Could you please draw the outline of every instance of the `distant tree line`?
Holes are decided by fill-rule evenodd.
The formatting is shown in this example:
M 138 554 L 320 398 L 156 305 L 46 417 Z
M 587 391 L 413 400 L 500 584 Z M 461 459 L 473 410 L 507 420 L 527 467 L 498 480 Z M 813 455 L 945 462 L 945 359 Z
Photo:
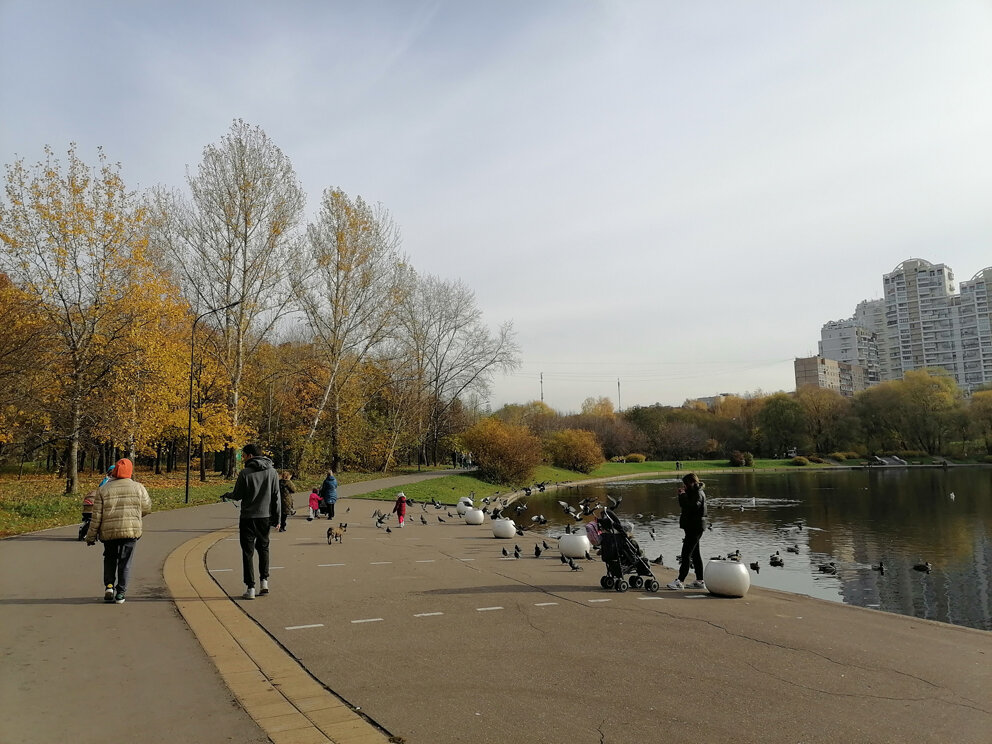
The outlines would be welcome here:
M 617 414 L 608 398 L 586 399 L 579 414 L 560 415 L 541 402 L 505 406 L 493 415 L 503 422 L 524 427 L 545 441 L 546 456 L 555 431 L 582 430 L 593 433 L 606 459 L 621 458 L 633 453 L 661 460 L 731 457 L 735 452 L 766 458 L 783 457 L 791 450 L 824 456 L 836 453 L 968 456 L 982 453 L 992 456 L 992 390 L 978 390 L 969 399 L 963 396 L 952 378 L 941 370 L 909 371 L 902 380 L 883 383 L 849 398 L 830 390 L 805 385 L 796 392 L 724 397 L 712 407 L 693 400 L 678 406 L 636 406 Z

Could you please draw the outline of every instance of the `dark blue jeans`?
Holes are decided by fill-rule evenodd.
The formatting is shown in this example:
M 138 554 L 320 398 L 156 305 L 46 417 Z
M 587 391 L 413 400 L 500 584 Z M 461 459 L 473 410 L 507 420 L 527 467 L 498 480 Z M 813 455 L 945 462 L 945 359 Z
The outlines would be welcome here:
M 702 534 L 702 530 L 684 530 L 684 537 L 681 555 L 679 572 L 678 577 L 679 581 L 684 581 L 688 575 L 690 568 L 694 569 L 696 577 L 699 581 L 703 580 L 703 565 L 699 545 Z
M 259 579 L 267 579 L 269 575 L 269 542 L 270 520 L 267 516 L 266 518 L 242 518 L 239 522 L 239 534 L 243 557 L 243 572 L 244 582 L 247 587 L 255 587 L 255 578 L 253 562 L 254 551 L 258 551 Z
M 130 573 L 131 563 L 137 539 L 117 539 L 104 542 L 104 585 L 115 585 L 117 591 L 122 593 L 126 591 Z

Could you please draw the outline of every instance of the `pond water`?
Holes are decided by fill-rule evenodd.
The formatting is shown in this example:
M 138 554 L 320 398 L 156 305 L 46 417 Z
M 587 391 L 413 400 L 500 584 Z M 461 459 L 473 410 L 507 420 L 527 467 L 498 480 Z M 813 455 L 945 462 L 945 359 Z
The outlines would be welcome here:
M 992 468 L 874 469 L 870 470 L 802 471 L 783 473 L 741 472 L 704 475 L 712 525 L 700 542 L 704 560 L 740 550 L 745 563 L 759 562 L 758 572 L 751 571 L 752 584 L 881 610 L 992 631 Z M 679 529 L 675 477 L 576 486 L 523 499 L 529 510 L 516 518 L 519 524 L 542 512 L 550 521 L 541 531 L 557 536 L 569 520 L 557 503 L 559 499 L 574 505 L 587 496 L 607 504 L 607 495 L 622 499 L 618 514 L 635 525 L 635 536 L 649 559 L 663 553 L 665 566 L 676 567 L 683 532 Z M 782 568 L 769 566 L 769 556 L 777 551 L 784 560 Z M 835 562 L 837 574 L 821 573 L 819 565 Z M 932 563 L 931 573 L 914 570 L 914 564 Z

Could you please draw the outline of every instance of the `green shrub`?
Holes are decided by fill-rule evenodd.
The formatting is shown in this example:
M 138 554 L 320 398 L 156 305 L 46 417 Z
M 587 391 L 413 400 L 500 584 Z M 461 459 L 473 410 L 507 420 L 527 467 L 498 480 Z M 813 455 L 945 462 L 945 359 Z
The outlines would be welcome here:
M 731 454 L 729 460 L 729 465 L 733 467 L 752 467 L 754 459 L 751 452 L 734 450 Z
M 626 456 L 626 462 L 631 463 L 641 463 L 645 462 L 647 458 L 644 454 L 636 453 L 631 453 Z
M 847 454 L 843 452 L 833 452 L 828 455 L 829 458 L 836 461 L 843 462 L 847 459 Z
M 992 464 L 992 455 L 987 455 L 983 457 L 981 461 L 987 463 Z
M 790 459 L 790 464 L 796 466 L 805 466 L 809 465 L 809 460 L 805 457 L 801 456 L 797 456 Z
M 903 459 L 908 460 L 914 458 L 928 457 L 928 453 L 921 450 L 902 450 L 892 453 Z
M 588 474 L 604 462 L 602 450 L 595 435 L 590 431 L 578 429 L 566 429 L 550 435 L 545 442 L 545 449 L 553 466 Z
M 625 463 L 628 461 L 626 457 L 621 455 L 617 455 L 610 458 L 610 462 L 615 463 Z
M 462 435 L 462 440 L 473 455 L 483 480 L 499 484 L 519 485 L 530 482 L 534 471 L 541 461 L 541 441 L 531 433 L 527 427 L 506 424 L 495 418 L 488 418 L 480 421 Z
M 824 459 L 817 455 L 811 455 L 808 459 L 811 463 L 822 464 L 824 463 Z

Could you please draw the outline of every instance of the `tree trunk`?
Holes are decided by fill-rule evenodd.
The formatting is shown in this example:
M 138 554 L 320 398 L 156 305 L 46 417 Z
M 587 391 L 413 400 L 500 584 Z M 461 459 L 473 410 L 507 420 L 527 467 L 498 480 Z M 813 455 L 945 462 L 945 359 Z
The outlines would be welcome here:
M 199 440 L 199 478 L 201 482 L 206 482 L 206 470 L 204 446 L 204 438 L 201 433 Z
M 154 471 L 156 475 L 160 475 L 162 471 L 161 468 L 161 463 L 163 446 L 161 441 L 156 442 L 156 450 Z
M 79 432 L 81 421 L 81 404 L 77 397 L 73 404 L 71 427 L 66 462 L 66 494 L 75 494 L 78 490 L 78 466 L 77 459 L 79 448 Z

